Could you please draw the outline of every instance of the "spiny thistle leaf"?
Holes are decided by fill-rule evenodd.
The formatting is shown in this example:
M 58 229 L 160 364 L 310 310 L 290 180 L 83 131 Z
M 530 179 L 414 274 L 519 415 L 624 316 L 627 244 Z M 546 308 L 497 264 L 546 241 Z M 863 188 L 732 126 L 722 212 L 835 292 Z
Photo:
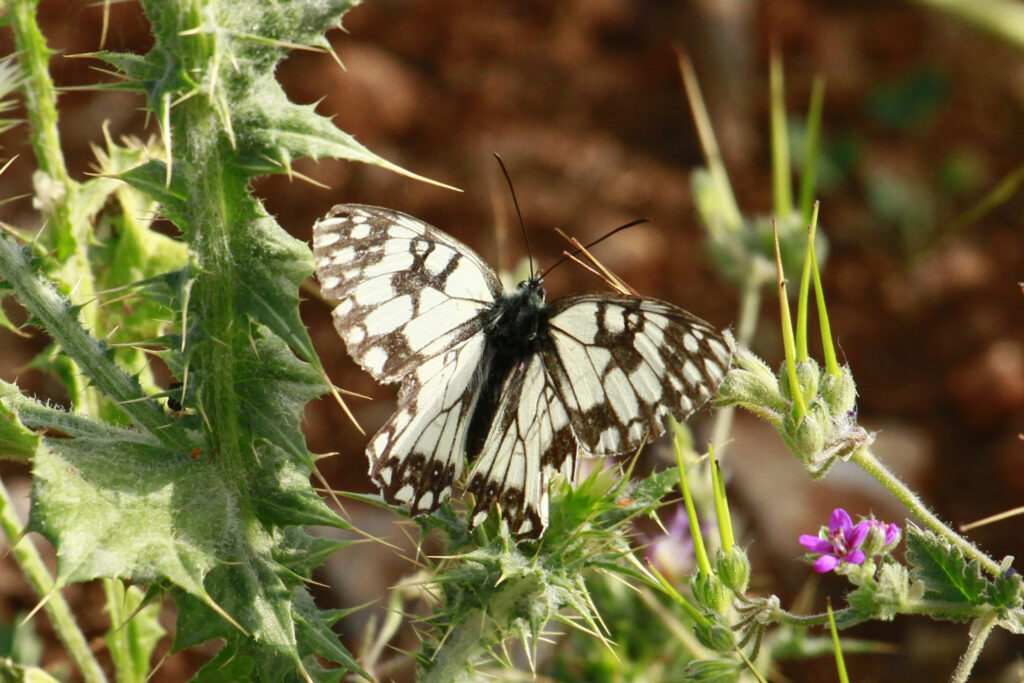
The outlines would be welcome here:
M 34 462 L 33 501 L 28 527 L 49 539 L 58 550 L 57 586 L 100 577 L 128 578 L 138 582 L 149 582 L 165 576 L 200 599 L 208 595 L 202 584 L 204 573 L 217 564 L 221 546 L 230 543 L 239 530 L 231 527 L 229 512 L 236 494 L 209 473 L 210 465 L 187 458 L 187 452 L 171 452 L 151 437 L 140 432 L 109 427 L 89 435 L 81 434 L 72 439 L 46 438 Z

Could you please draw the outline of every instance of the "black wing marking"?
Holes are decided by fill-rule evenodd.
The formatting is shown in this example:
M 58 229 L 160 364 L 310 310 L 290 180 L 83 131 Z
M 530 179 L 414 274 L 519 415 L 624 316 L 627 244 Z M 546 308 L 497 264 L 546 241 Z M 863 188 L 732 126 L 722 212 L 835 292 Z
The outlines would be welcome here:
M 542 352 L 547 369 L 568 412 L 572 428 L 582 451 L 592 456 L 605 456 L 631 452 L 664 432 L 663 419 L 669 414 L 681 421 L 713 396 L 729 365 L 732 351 L 732 338 L 713 329 L 708 323 L 673 305 L 649 298 L 592 294 L 564 298 L 551 303 L 548 334 Z
M 519 537 L 538 538 L 546 529 L 548 517 L 548 481 L 557 471 L 571 477 L 575 466 L 576 445 L 569 422 L 569 416 L 546 372 L 542 358 L 536 355 L 512 370 L 503 387 L 501 402 L 481 452 L 470 475 L 467 490 L 478 497 L 470 519 L 473 527 L 485 519 L 491 506 L 499 505 L 513 532 Z
M 334 323 L 351 356 L 378 381 L 387 383 L 399 381 L 426 360 L 457 346 L 482 330 L 484 314 L 503 290 L 491 269 L 464 244 L 425 223 L 400 212 L 365 205 L 348 204 L 336 206 L 313 227 L 314 260 L 324 297 L 340 301 L 333 312 Z

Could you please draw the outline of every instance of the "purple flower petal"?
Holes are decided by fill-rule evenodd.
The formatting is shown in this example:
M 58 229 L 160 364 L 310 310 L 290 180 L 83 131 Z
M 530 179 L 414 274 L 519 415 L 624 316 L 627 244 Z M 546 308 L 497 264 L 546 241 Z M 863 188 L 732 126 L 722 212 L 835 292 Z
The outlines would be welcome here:
M 828 540 L 819 538 L 819 537 L 806 534 L 800 536 L 799 543 L 812 552 L 819 553 L 828 553 L 833 552 L 833 546 Z
M 843 557 L 843 561 L 851 564 L 860 565 L 865 561 L 866 557 L 865 553 L 862 550 L 856 549 L 848 553 Z
M 865 520 L 857 524 L 850 533 L 845 536 L 847 548 L 855 548 L 861 545 L 872 527 L 872 521 Z
M 832 535 L 839 531 L 843 532 L 844 537 L 849 535 L 853 528 L 852 520 L 847 512 L 841 508 L 837 508 L 831 513 L 829 527 Z
M 899 538 L 900 530 L 898 526 L 894 523 L 890 523 L 886 529 L 884 544 L 888 546 L 894 543 Z
M 832 555 L 822 555 L 812 565 L 815 571 L 819 573 L 826 573 L 832 570 L 839 565 L 840 561 L 838 558 Z

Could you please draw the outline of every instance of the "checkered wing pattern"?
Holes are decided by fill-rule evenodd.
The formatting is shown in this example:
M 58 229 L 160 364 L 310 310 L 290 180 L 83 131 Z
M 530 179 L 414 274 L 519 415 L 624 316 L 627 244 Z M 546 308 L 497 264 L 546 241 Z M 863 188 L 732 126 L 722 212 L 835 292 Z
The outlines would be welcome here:
M 713 329 L 708 323 L 678 307 L 652 298 L 596 294 L 566 297 L 552 303 L 547 336 L 542 353 L 547 371 L 566 410 L 575 437 L 584 455 L 607 456 L 632 452 L 664 432 L 663 420 L 668 414 L 681 421 L 710 399 L 730 366 L 732 338 Z
M 535 321 L 531 326 L 516 322 L 496 275 L 475 253 L 452 237 L 406 214 L 371 206 L 339 205 L 313 227 L 316 269 L 324 295 L 339 302 L 333 313 L 334 323 L 353 358 L 379 382 L 402 382 L 397 410 L 367 445 L 371 476 L 388 502 L 407 506 L 413 515 L 434 511 L 460 482 L 477 497 L 470 521 L 476 525 L 497 505 L 519 537 L 540 537 L 548 521 L 547 483 L 556 472 L 572 476 L 578 454 L 602 456 L 631 452 L 663 432 L 666 415 L 682 420 L 711 397 L 729 367 L 732 339 L 684 310 L 650 298 L 595 294 L 569 297 L 545 305 L 539 277 L 528 284 L 541 294 L 537 304 L 516 312 Z M 524 340 L 522 357 L 509 364 L 507 339 L 521 330 L 536 330 L 536 339 Z M 484 385 L 501 382 L 500 390 Z M 470 456 L 472 469 L 463 477 Z
M 324 297 L 339 301 L 333 312 L 334 324 L 354 359 L 378 381 L 391 384 L 402 379 L 428 359 L 460 345 L 482 329 L 484 313 L 502 293 L 502 286 L 493 272 L 469 247 L 427 224 L 403 213 L 371 206 L 348 204 L 336 206 L 313 227 L 313 244 L 317 275 Z

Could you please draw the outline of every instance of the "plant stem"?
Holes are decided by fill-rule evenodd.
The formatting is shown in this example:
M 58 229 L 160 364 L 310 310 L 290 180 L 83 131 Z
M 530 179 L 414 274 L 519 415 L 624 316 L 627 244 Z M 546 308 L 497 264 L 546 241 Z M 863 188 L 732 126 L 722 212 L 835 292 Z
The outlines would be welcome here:
M 13 0 L 8 3 L 17 54 L 26 79 L 22 87 L 31 132 L 30 137 L 38 166 L 38 172 L 44 174 L 49 183 L 36 189 L 44 206 L 52 202 L 52 207 L 44 211 L 51 237 L 50 244 L 61 264 L 61 278 L 83 305 L 80 314 L 86 328 L 95 333 L 98 309 L 94 301 L 94 280 L 87 254 L 90 223 L 79 209 L 78 186 L 69 176 L 60 144 L 55 86 L 50 76 L 48 66 L 51 52 L 34 16 L 38 0 Z M 67 386 L 74 409 L 95 417 L 100 414 L 101 394 L 86 382 Z
M 61 594 L 53 589 L 54 583 L 31 540 L 23 536 L 23 526 L 18 518 L 6 487 L 0 481 L 0 523 L 11 546 L 10 553 L 39 596 L 44 597 L 49 596 L 44 608 L 57 635 L 80 670 L 83 680 L 87 683 L 105 683 L 107 679 L 100 665 L 91 651 L 87 641 L 74 619 L 68 605 Z
M 745 280 L 742 290 L 736 332 L 736 344 L 739 348 L 748 346 L 754 335 L 759 317 L 761 304 L 761 290 L 762 282 L 752 271 Z M 726 448 L 735 412 L 735 406 L 731 405 L 721 409 L 717 413 L 712 432 L 712 440 L 719 454 Z
M 484 645 L 487 618 L 482 610 L 474 610 L 468 614 L 454 626 L 437 651 L 433 666 L 422 674 L 421 683 L 454 683 L 473 680 L 471 662 Z
M 78 365 L 92 382 L 115 401 L 119 407 L 133 419 L 137 425 L 146 429 L 174 451 L 180 449 L 182 441 L 175 426 L 158 405 L 143 393 L 137 381 L 129 376 L 108 358 L 101 343 L 86 332 L 78 321 L 74 310 L 53 287 L 32 270 L 25 256 L 10 237 L 0 234 L 0 273 L 14 291 L 22 305 L 35 317 L 51 336 Z M 98 413 L 86 412 L 95 417 Z
M 991 575 L 997 576 L 1001 573 L 999 565 L 986 554 L 962 537 L 945 524 L 923 504 L 916 494 L 872 454 L 866 446 L 855 451 L 851 459 L 889 490 L 899 500 L 928 528 L 962 550 L 967 557 L 976 561 Z
M 969 678 L 974 665 L 984 645 L 997 622 L 997 613 L 992 611 L 972 623 L 971 629 L 972 633 L 968 647 L 960 659 L 951 679 L 951 683 L 965 683 Z

